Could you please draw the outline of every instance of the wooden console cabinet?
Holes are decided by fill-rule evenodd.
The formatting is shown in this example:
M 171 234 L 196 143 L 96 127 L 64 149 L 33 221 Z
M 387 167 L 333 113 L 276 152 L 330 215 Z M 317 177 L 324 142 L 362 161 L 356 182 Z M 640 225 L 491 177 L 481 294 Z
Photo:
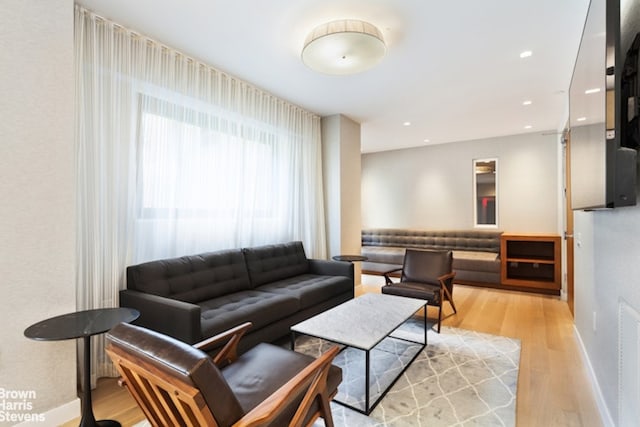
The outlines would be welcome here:
M 539 289 L 548 293 L 560 294 L 561 286 L 561 255 L 560 236 L 551 234 L 521 234 L 503 233 L 501 237 L 501 284 L 505 285 Z

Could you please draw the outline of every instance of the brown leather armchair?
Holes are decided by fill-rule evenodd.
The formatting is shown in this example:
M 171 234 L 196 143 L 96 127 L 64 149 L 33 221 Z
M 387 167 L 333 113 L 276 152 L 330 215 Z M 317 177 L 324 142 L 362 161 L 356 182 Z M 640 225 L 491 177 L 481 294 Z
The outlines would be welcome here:
M 442 317 L 442 304 L 446 299 L 452 306 L 454 315 L 457 311 L 452 296 L 455 273 L 452 269 L 452 251 L 421 250 L 407 249 L 405 255 L 402 268 L 389 271 L 384 274 L 386 284 L 382 288 L 382 293 L 427 300 L 429 305 L 439 307 L 437 332 L 440 333 Z M 390 276 L 400 271 L 400 282 L 393 282 Z
M 272 344 L 262 343 L 238 357 L 237 346 L 243 334 L 251 327 L 251 323 L 246 323 L 193 346 L 149 329 L 123 323 L 108 332 L 106 350 L 122 376 L 121 382 L 133 396 L 153 426 L 309 426 L 319 417 L 323 417 L 326 426 L 334 426 L 329 403 L 342 379 L 342 371 L 331 364 L 339 348 L 334 346 L 317 359 Z M 222 341 L 227 344 L 213 357 L 205 353 L 208 349 L 219 348 Z

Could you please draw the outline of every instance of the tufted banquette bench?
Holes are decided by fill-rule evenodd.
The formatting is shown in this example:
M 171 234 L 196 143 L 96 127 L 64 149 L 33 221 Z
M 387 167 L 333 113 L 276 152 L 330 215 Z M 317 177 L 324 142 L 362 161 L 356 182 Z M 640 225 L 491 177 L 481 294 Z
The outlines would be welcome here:
M 354 297 L 354 271 L 351 263 L 306 258 L 302 242 L 286 243 L 239 249 L 234 249 L 148 262 L 127 267 L 127 289 L 120 291 L 120 306 L 136 308 L 141 314 L 135 324 L 160 332 L 191 344 L 201 341 L 248 321 L 254 323 L 240 343 L 240 350 L 245 351 L 261 342 L 271 342 L 289 334 L 291 326 Z
M 451 250 L 453 254 L 453 268 L 456 273 L 455 282 L 464 284 L 483 285 L 500 285 L 500 241 L 501 231 L 460 230 L 456 231 L 434 231 L 410 229 L 366 229 L 362 230 L 362 255 L 369 259 L 362 264 L 362 273 L 378 275 L 402 266 L 406 248 L 441 250 Z

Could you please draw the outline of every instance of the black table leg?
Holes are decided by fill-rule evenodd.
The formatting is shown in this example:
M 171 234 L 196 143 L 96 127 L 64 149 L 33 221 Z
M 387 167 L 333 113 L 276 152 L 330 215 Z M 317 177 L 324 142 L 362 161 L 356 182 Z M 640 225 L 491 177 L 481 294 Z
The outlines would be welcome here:
M 426 347 L 427 343 L 427 334 L 428 330 L 427 315 L 427 306 L 425 303 L 424 310 L 424 344 Z
M 370 379 L 370 352 L 368 349 L 365 353 L 365 409 L 365 413 L 368 415 L 370 412 L 370 383 L 369 385 Z
M 80 427 L 93 427 L 97 426 L 102 427 L 122 427 L 119 422 L 111 420 L 106 420 L 96 421 L 93 411 L 92 405 L 90 371 L 91 349 L 91 336 L 84 336 L 84 361 L 83 366 L 84 376 L 83 380 L 82 411 Z
M 84 358 L 83 369 L 84 373 L 83 384 L 83 394 L 81 403 L 82 407 L 82 416 L 80 424 L 81 427 L 87 426 L 88 427 L 92 427 L 97 425 L 92 408 L 91 390 L 90 371 L 90 353 L 91 349 L 90 340 L 90 336 L 84 337 Z

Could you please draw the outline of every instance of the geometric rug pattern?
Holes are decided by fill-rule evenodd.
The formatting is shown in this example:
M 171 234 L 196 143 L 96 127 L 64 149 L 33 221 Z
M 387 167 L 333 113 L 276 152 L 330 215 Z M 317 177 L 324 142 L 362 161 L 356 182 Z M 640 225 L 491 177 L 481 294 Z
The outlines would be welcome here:
M 332 410 L 336 426 L 433 426 L 437 427 L 462 426 L 516 426 L 516 395 L 520 353 L 520 341 L 516 339 L 443 326 L 440 335 L 429 329 L 427 346 L 410 365 L 368 417 L 332 401 Z M 343 368 L 343 377 L 347 371 L 347 382 L 343 381 L 339 394 L 342 400 L 350 394 L 363 394 L 363 382 L 357 385 L 358 391 L 342 389 L 350 387 L 349 374 L 357 372 L 364 378 L 364 354 L 359 357 L 351 355 L 340 360 L 340 356 L 352 349 L 346 349 L 336 359 L 335 364 Z M 422 321 L 410 321 L 393 334 L 414 340 L 422 340 L 424 336 Z M 300 337 L 295 349 L 316 356 L 328 345 L 315 338 Z M 372 370 L 372 383 L 379 380 L 380 371 Z M 371 354 L 372 367 L 378 354 L 374 350 Z M 319 420 L 314 426 L 324 426 L 323 420 Z M 402 349 L 397 358 L 403 358 Z M 390 374 L 395 378 L 397 372 Z

